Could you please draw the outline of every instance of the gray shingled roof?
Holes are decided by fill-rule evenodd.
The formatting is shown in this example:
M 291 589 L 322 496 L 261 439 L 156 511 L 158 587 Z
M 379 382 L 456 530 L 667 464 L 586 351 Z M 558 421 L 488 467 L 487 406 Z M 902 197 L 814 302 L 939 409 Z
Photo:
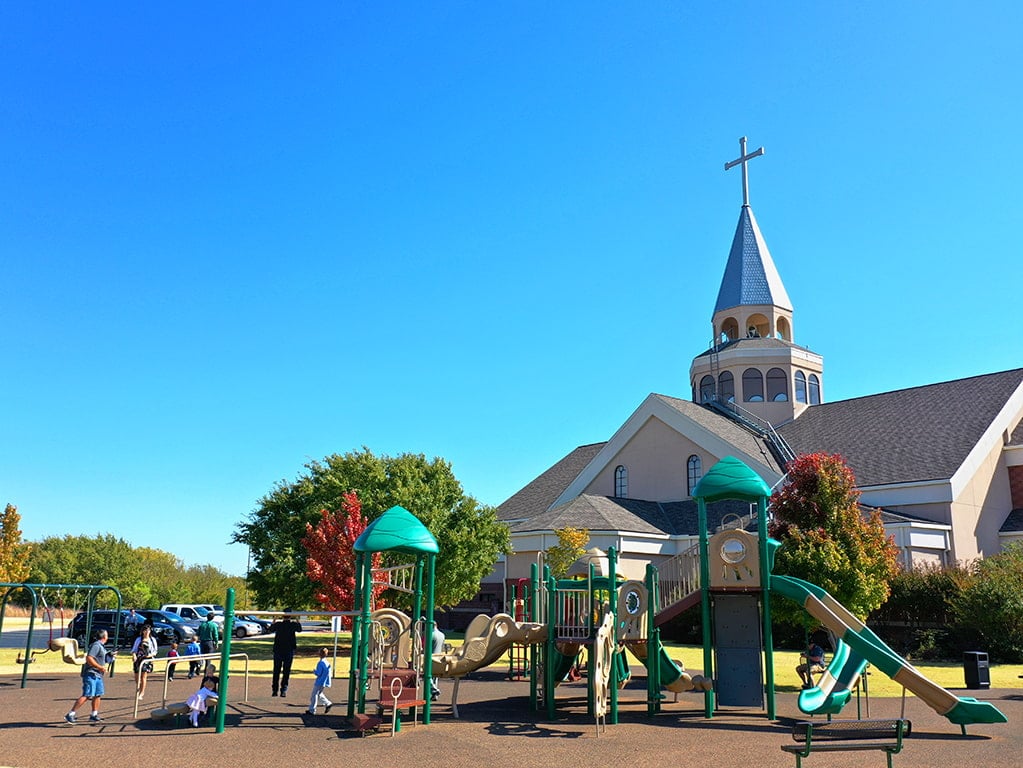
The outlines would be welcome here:
M 536 478 L 497 507 L 497 518 L 504 521 L 518 520 L 532 517 L 549 508 L 589 462 L 606 443 L 601 442 L 578 447 Z
M 1023 507 L 1012 510 L 1000 528 L 998 532 L 1007 533 L 1023 532 Z
M 716 434 L 747 455 L 756 457 L 779 474 L 783 474 L 783 470 L 769 449 L 767 441 L 726 416 L 706 406 L 689 401 L 658 394 L 654 394 L 657 398 L 703 427 Z
M 635 533 L 681 535 L 698 535 L 698 504 L 693 500 L 662 503 L 642 500 L 582 494 L 574 499 L 546 512 L 513 525 L 512 533 L 554 530 L 570 526 L 595 531 L 619 531 Z M 725 514 L 747 515 L 751 506 L 745 502 L 730 500 L 709 504 L 707 510 L 709 527 L 714 531 Z
M 792 305 L 752 211 L 749 206 L 743 206 L 741 212 L 715 306 L 715 312 L 741 305 L 759 304 L 774 305 L 792 311 Z
M 960 466 L 1012 394 L 1023 382 L 1023 368 L 814 406 L 808 409 L 796 420 L 780 427 L 778 431 L 797 453 L 823 451 L 842 455 L 854 472 L 859 487 L 950 478 Z

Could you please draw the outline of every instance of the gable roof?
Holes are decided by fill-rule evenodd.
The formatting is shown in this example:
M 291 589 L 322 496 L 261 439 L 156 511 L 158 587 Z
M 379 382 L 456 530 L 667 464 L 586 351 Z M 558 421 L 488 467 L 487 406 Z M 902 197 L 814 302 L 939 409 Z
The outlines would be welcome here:
M 781 435 L 797 453 L 823 451 L 842 455 L 855 474 L 860 487 L 951 479 L 975 449 L 1013 396 L 1023 397 L 1023 372 L 1022 368 L 1012 370 L 812 406 L 797 419 L 778 428 Z
M 606 531 L 678 536 L 683 535 L 698 535 L 698 507 L 696 501 L 660 502 L 586 494 L 581 494 L 566 503 L 511 526 L 512 533 L 555 530 L 569 526 L 586 529 L 591 532 Z M 750 505 L 742 501 L 729 500 L 707 504 L 708 526 L 713 530 L 718 527 L 723 517 L 729 514 L 742 516 L 749 513 Z
M 736 452 L 741 452 L 744 456 L 756 459 L 766 465 L 780 477 L 784 472 L 770 448 L 769 442 L 762 436 L 757 434 L 710 407 L 690 401 L 659 394 L 653 396 L 692 421 L 717 435 L 734 447 Z
M 577 447 L 572 451 L 497 507 L 497 519 L 507 522 L 529 518 L 549 508 L 564 490 L 605 444 L 601 442 Z
M 752 211 L 748 205 L 744 205 L 741 210 L 715 307 L 714 313 L 741 305 L 773 305 L 792 311 L 792 305 Z

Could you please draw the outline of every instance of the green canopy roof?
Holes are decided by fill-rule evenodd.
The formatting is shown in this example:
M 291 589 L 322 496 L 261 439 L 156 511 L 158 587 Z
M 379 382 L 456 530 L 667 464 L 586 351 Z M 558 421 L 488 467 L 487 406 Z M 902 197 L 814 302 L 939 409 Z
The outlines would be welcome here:
M 400 506 L 393 506 L 371 523 L 367 527 L 355 542 L 354 550 L 358 552 L 374 552 L 397 551 L 416 554 L 423 553 L 438 554 L 439 548 L 436 540 L 422 522 L 406 509 Z
M 729 455 L 717 462 L 699 482 L 693 492 L 693 497 L 697 499 L 702 498 L 708 503 L 726 499 L 744 500 L 753 503 L 770 496 L 770 489 L 764 481 L 743 462 Z

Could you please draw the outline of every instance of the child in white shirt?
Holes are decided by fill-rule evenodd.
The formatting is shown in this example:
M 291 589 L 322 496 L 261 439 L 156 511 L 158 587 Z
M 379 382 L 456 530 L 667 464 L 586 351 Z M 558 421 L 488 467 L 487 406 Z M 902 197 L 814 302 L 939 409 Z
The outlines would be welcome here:
M 207 713 L 209 699 L 215 704 L 218 700 L 218 694 L 214 689 L 217 682 L 212 678 L 204 678 L 202 687 L 195 693 L 188 698 L 186 702 L 190 710 L 190 720 L 193 727 L 199 727 L 198 719 L 200 714 Z

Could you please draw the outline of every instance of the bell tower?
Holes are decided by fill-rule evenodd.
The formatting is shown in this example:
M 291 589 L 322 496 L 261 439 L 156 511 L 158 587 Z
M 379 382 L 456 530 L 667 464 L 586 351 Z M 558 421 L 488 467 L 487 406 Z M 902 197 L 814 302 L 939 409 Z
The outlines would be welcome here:
M 747 137 L 741 137 L 739 158 L 725 163 L 725 171 L 741 165 L 742 206 L 712 317 L 712 339 L 710 348 L 694 359 L 690 371 L 694 402 L 717 403 L 741 415 L 750 416 L 776 426 L 795 419 L 809 406 L 823 402 L 823 357 L 794 343 L 793 307 L 749 203 L 748 162 L 765 154 L 763 147 L 747 153 Z

